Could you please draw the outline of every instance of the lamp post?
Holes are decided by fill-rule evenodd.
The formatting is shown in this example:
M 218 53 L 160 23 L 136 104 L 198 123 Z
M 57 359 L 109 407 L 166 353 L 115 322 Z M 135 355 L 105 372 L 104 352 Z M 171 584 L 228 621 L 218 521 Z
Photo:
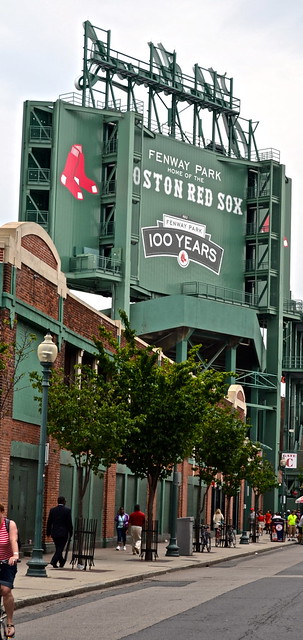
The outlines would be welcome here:
M 178 473 L 177 466 L 175 463 L 173 471 L 172 493 L 171 512 L 171 532 L 170 541 L 167 547 L 166 556 L 179 557 L 179 548 L 177 544 L 177 537 L 176 537 L 178 506 Z
M 42 400 L 41 421 L 39 447 L 38 468 L 37 480 L 36 503 L 34 543 L 31 559 L 27 562 L 28 568 L 26 575 L 36 577 L 47 577 L 45 568 L 47 564 L 43 559 L 42 538 L 43 508 L 44 486 L 45 465 L 46 451 L 47 419 L 49 381 L 52 368 L 57 356 L 58 351 L 57 347 L 53 342 L 52 337 L 48 331 L 43 341 L 38 347 L 37 351 L 38 357 L 43 369 L 42 388 Z
M 246 528 L 246 497 L 248 497 L 248 490 L 249 490 L 245 480 L 244 479 L 243 496 L 243 514 L 242 533 L 239 542 L 241 544 L 248 544 L 250 543 Z
M 282 513 L 281 514 L 283 518 L 283 508 L 285 513 L 286 513 L 286 503 L 285 484 L 285 474 L 286 460 L 285 458 L 281 458 L 280 461 L 280 466 L 282 474 L 282 490 L 281 499 L 282 497 L 281 503 L 282 501 L 281 510 Z

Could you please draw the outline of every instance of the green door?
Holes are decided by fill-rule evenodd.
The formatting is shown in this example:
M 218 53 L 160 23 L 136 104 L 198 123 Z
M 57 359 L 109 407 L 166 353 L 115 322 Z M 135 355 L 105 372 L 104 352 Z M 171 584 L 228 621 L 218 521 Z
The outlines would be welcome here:
M 8 517 L 15 521 L 18 527 L 21 542 L 25 545 L 29 540 L 33 540 L 34 535 L 36 500 L 37 472 L 37 462 L 33 460 L 29 460 L 21 458 L 11 457 L 9 488 Z

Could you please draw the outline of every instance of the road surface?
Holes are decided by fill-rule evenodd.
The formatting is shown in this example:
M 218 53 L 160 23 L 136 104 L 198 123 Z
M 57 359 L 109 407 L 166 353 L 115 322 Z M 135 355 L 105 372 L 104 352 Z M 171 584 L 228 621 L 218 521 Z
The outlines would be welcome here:
M 224 640 L 281 640 L 297 640 L 302 636 L 301 617 L 303 598 L 303 546 L 296 545 L 284 549 L 233 560 L 213 566 L 187 569 L 144 580 L 138 583 L 68 598 L 15 611 L 16 640 L 31 640 L 38 638 L 49 640 L 60 638 L 78 640 L 95 638 L 107 640 L 184 640 L 188 637 L 215 640 L 224 633 Z

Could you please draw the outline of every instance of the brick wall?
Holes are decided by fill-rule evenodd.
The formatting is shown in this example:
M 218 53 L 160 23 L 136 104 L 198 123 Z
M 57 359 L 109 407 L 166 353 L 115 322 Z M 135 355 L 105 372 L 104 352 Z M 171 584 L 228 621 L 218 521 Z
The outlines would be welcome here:
M 16 294 L 17 298 L 34 307 L 41 312 L 57 320 L 58 318 L 58 306 L 59 298 L 56 285 L 52 283 L 29 267 L 22 265 L 22 269 L 17 271 Z
M 117 337 L 117 329 L 104 315 L 102 317 L 69 294 L 64 302 L 64 312 L 63 321 L 66 327 L 67 327 L 76 333 L 89 340 L 94 336 L 98 337 L 98 329 L 101 324 L 107 329 L 112 332 L 115 337 Z M 105 346 L 110 350 L 112 349 L 109 344 Z
M 46 264 L 54 269 L 58 269 L 58 264 L 56 259 L 53 253 L 50 248 L 43 239 L 36 236 L 37 235 L 30 234 L 23 237 L 21 241 L 21 246 L 31 253 L 32 255 L 37 257 L 41 260 Z

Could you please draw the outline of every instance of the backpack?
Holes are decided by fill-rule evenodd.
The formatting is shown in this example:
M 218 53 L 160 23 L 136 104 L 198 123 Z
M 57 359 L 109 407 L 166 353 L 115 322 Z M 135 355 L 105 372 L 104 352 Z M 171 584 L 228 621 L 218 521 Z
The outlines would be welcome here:
M 5 524 L 7 532 L 9 533 L 10 518 L 5 518 Z M 17 528 L 18 533 L 17 542 L 18 544 L 18 548 L 20 552 L 21 546 L 21 542 L 19 534 L 19 530 Z

